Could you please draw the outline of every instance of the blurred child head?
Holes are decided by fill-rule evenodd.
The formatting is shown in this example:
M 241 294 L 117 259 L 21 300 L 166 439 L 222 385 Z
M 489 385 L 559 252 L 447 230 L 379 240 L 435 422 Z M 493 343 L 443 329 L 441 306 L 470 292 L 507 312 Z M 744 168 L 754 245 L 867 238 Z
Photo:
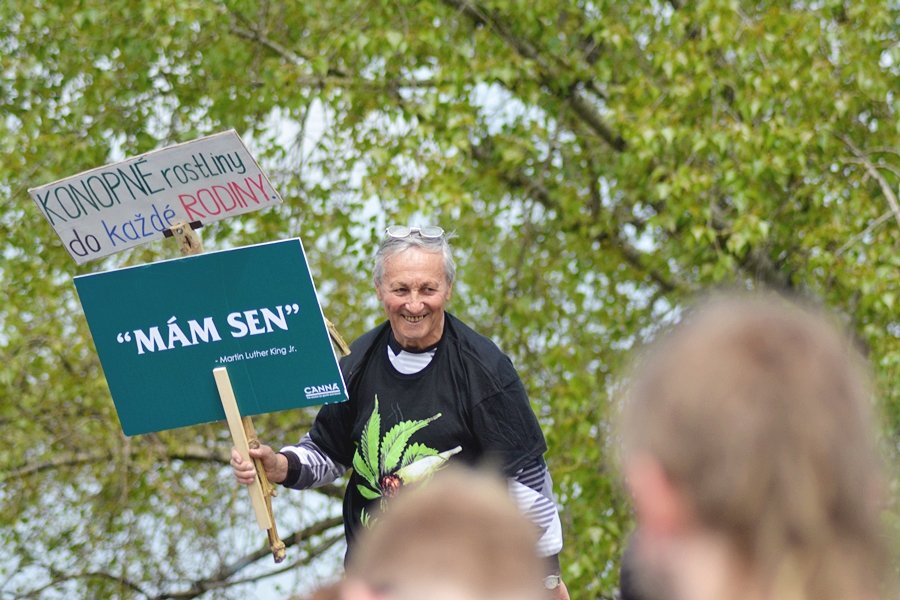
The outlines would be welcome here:
M 536 553 L 537 532 L 535 526 L 519 512 L 503 483 L 482 473 L 460 468 L 451 468 L 438 473 L 427 485 L 403 489 L 387 510 L 364 535 L 351 557 L 344 589 L 344 600 L 411 600 L 427 598 L 434 600 L 538 600 L 543 597 L 542 581 L 545 566 Z

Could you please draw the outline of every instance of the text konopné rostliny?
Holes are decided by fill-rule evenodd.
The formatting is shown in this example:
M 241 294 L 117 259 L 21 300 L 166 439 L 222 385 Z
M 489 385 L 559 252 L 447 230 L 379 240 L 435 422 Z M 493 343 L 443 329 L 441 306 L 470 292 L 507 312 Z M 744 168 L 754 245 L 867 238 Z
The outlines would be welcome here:
M 51 225 L 73 221 L 88 215 L 90 211 L 97 212 L 129 200 L 148 199 L 157 194 L 184 184 L 229 174 L 243 175 L 247 170 L 238 152 L 215 155 L 191 154 L 192 161 L 161 169 L 157 172 L 146 172 L 142 169 L 148 160 L 141 158 L 124 169 L 119 167 L 98 171 L 75 183 L 62 183 L 36 195 L 38 203 Z M 268 200 L 261 176 L 233 180 L 201 189 L 196 194 L 178 194 L 181 205 L 191 220 L 203 220 L 208 216 L 230 211 L 238 206 L 247 207 L 249 201 L 259 204 Z
M 178 223 L 208 223 L 281 203 L 280 198 L 235 131 L 229 131 L 158 150 L 85 172 L 29 190 L 38 208 L 55 230 L 69 253 L 79 264 L 164 237 L 166 231 Z

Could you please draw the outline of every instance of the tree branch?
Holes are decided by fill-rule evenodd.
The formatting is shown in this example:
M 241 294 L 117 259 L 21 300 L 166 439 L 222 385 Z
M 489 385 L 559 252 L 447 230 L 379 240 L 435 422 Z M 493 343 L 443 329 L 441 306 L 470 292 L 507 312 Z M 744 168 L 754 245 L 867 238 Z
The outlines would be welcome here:
M 70 467 L 113 460 L 124 457 L 131 458 L 144 454 L 146 449 L 142 447 L 131 447 L 125 455 L 108 451 L 89 453 L 75 453 L 74 455 L 59 457 L 55 455 L 48 460 L 14 467 L 0 479 L 3 483 L 13 479 L 20 479 L 48 471 Z M 230 459 L 227 453 L 209 449 L 198 445 L 183 447 L 175 451 L 169 451 L 161 452 L 161 457 L 170 460 L 179 460 L 187 462 L 213 462 L 227 465 Z
M 888 210 L 871 223 L 861 232 L 853 236 L 844 243 L 835 253 L 835 257 L 839 257 L 858 241 L 864 238 L 883 223 L 890 219 L 893 215 L 892 211 Z
M 309 58 L 293 52 L 273 40 L 260 31 L 253 23 L 242 14 L 230 7 L 225 7 L 234 20 L 229 27 L 230 33 L 242 38 L 259 43 L 292 64 L 297 65 L 301 65 L 303 61 L 310 62 Z M 245 24 L 246 28 L 239 27 L 236 23 L 237 20 Z
M 772 261 L 763 248 L 753 246 L 737 263 L 741 271 L 775 289 L 785 291 L 796 291 L 796 287 L 793 283 L 790 275 L 784 272 Z M 726 218 L 721 207 L 716 203 L 712 201 L 710 213 L 710 226 L 720 235 L 727 236 L 732 227 Z
M 845 159 L 849 162 L 855 163 L 863 165 L 869 175 L 875 179 L 886 198 L 897 223 L 900 227 L 900 205 L 896 194 L 882 174 L 871 161 L 866 154 L 861 151 L 846 135 L 839 135 L 840 139 L 844 142 L 857 159 Z
M 152 600 L 188 600 L 211 590 L 259 581 L 308 564 L 337 543 L 344 537 L 342 533 L 327 538 L 309 550 L 305 555 L 290 563 L 274 570 L 241 579 L 228 581 L 237 571 L 270 554 L 270 549 L 265 547 L 232 564 L 230 570 L 221 570 L 212 577 L 193 582 L 188 589 L 178 592 L 152 595 L 135 583 L 127 578 L 100 571 L 89 571 L 81 573 L 54 574 L 50 582 L 25 594 L 23 598 L 40 598 L 43 592 L 64 582 L 79 579 L 104 579 L 116 582 L 129 588 L 138 594 Z M 311 526 L 284 539 L 287 548 L 326 531 L 342 523 L 342 517 L 334 517 Z
M 457 80 L 439 80 L 431 78 L 423 79 L 395 79 L 385 80 L 369 79 L 359 76 L 352 76 L 341 70 L 329 67 L 324 76 L 317 76 L 299 77 L 293 80 L 295 85 L 311 88 L 321 88 L 330 86 L 348 89 L 379 90 L 395 91 L 399 89 L 439 88 L 457 84 Z M 243 28 L 233 24 L 229 27 L 229 32 L 236 36 L 261 45 L 294 66 L 300 66 L 311 61 L 308 57 L 293 52 L 258 30 Z
M 290 571 L 299 567 L 308 565 L 314 559 L 332 547 L 344 538 L 343 532 L 337 534 L 324 539 L 321 543 L 313 547 L 302 557 L 278 568 L 260 574 L 233 580 L 219 586 L 220 587 L 230 587 L 243 584 L 252 583 Z
M 124 577 L 110 574 L 110 573 L 95 571 L 87 571 L 89 572 L 64 574 L 54 575 L 50 582 L 36 589 L 26 593 L 22 598 L 40 598 L 43 592 L 67 581 L 82 579 L 103 579 L 110 580 L 125 586 L 137 593 L 145 597 L 149 597 L 148 593 L 135 583 Z
M 625 140 L 604 123 L 603 119 L 589 99 L 578 91 L 577 83 L 565 84 L 561 83 L 562 78 L 555 68 L 548 63 L 533 44 L 512 32 L 496 14 L 489 14 L 488 11 L 466 0 L 442 0 L 448 5 L 467 17 L 475 24 L 487 27 L 496 32 L 499 37 L 521 56 L 535 62 L 538 67 L 540 83 L 545 86 L 566 102 L 572 111 L 595 133 L 616 151 L 621 152 L 626 148 Z
M 239 583 L 261 579 L 278 573 L 278 571 L 240 581 L 227 581 L 241 570 L 267 556 L 271 555 L 271 550 L 267 544 L 254 551 L 224 566 L 210 576 L 193 582 L 188 589 L 178 592 L 162 593 L 152 598 L 156 600 L 185 600 L 196 597 L 210 590 L 235 585 Z M 343 516 L 338 516 L 322 520 L 302 530 L 293 533 L 282 539 L 286 548 L 294 546 L 315 536 L 323 534 L 330 529 L 343 523 Z M 308 553 L 300 564 L 306 564 L 320 552 L 334 544 L 342 536 L 333 536 L 318 546 L 321 550 L 314 550 Z
M 659 271 L 648 266 L 645 261 L 645 255 L 619 235 L 611 235 L 607 230 L 593 236 L 596 241 L 609 244 L 619 252 L 625 260 L 629 264 L 639 272 L 646 274 L 656 285 L 666 293 L 678 291 L 688 291 L 692 288 L 685 283 L 672 280 Z M 562 215 L 564 211 L 553 198 L 549 190 L 540 182 L 528 176 L 520 170 L 512 171 L 498 168 L 500 179 L 512 188 L 521 190 L 527 195 L 545 207 Z M 493 141 L 488 139 L 479 144 L 471 145 L 473 158 L 482 163 L 495 163 L 492 156 Z
M 89 453 L 77 453 L 71 456 L 61 457 L 55 456 L 48 460 L 15 467 L 0 477 L 0 482 L 4 483 L 56 470 L 115 460 L 123 457 L 120 453 L 110 451 Z M 167 461 L 178 460 L 186 462 L 214 463 L 225 465 L 229 463 L 230 456 L 227 452 L 208 449 L 198 445 L 184 447 L 172 452 L 167 451 L 161 452 L 161 461 Z M 343 498 L 343 487 L 333 484 L 327 484 L 311 490 L 330 498 Z M 146 449 L 141 447 L 136 448 L 132 447 L 128 452 L 128 457 L 133 458 L 146 453 Z
M 47 461 L 38 463 L 28 464 L 13 468 L 0 479 L 4 483 L 16 479 L 20 479 L 48 471 L 69 467 L 76 466 L 110 460 L 113 456 L 112 452 L 94 453 L 78 453 L 72 456 L 57 458 L 53 458 Z

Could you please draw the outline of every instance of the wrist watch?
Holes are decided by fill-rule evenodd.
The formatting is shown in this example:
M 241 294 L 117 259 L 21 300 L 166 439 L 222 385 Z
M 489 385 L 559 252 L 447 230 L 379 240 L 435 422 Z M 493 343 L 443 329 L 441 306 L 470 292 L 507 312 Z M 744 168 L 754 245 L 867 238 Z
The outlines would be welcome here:
M 543 583 L 546 590 L 555 590 L 561 585 L 562 581 L 560 575 L 549 575 L 543 579 Z

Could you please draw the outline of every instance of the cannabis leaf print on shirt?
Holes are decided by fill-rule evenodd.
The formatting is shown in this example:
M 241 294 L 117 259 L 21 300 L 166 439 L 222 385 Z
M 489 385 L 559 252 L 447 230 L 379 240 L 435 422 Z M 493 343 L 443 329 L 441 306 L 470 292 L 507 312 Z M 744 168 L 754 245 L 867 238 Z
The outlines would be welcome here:
M 377 395 L 372 413 L 364 428 L 352 462 L 354 469 L 366 483 L 357 485 L 357 491 L 368 500 L 381 499 L 383 509 L 383 499 L 393 497 L 403 485 L 425 479 L 445 464 L 451 456 L 461 451 L 461 446 L 441 453 L 421 443 L 408 444 L 412 435 L 440 417 L 441 412 L 427 419 L 402 421 L 396 424 L 381 437 L 381 420 Z M 361 518 L 364 525 L 368 526 L 371 520 L 363 508 Z

